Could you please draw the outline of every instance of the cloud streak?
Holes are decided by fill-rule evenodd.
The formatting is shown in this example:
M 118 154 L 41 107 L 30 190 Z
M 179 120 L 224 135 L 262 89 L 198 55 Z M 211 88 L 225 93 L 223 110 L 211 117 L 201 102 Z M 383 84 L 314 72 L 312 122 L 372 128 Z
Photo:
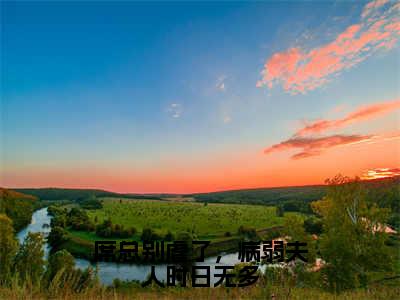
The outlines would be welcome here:
M 167 109 L 167 113 L 173 118 L 180 118 L 182 114 L 183 110 L 182 105 L 178 103 L 171 103 Z
M 277 85 L 282 85 L 283 89 L 291 94 L 304 93 L 308 91 L 313 90 L 327 83 L 335 76 L 345 70 L 353 67 L 358 64 L 377 51 L 386 49 L 392 49 L 398 40 L 400 33 L 400 19 L 399 15 L 400 5 L 397 1 L 390 2 L 386 0 L 376 0 L 366 4 L 361 14 L 360 22 L 352 25 L 348 27 L 331 42 L 313 49 L 307 50 L 298 47 L 294 47 L 281 52 L 274 53 L 271 57 L 267 59 L 262 72 L 262 79 L 255 83 L 257 87 L 267 86 L 269 89 Z
M 368 170 L 364 172 L 361 176 L 361 179 L 368 180 L 381 178 L 385 178 L 397 176 L 400 176 L 400 168 L 376 168 L 374 169 Z
M 320 133 L 328 130 L 341 128 L 349 125 L 355 123 L 367 120 L 381 116 L 400 108 L 400 99 L 386 102 L 377 103 L 370 105 L 362 107 L 352 112 L 343 118 L 334 120 L 318 120 L 310 124 L 308 124 L 303 128 L 296 132 L 295 136 L 303 136 L 307 134 L 311 134 Z
M 374 136 L 372 135 L 330 135 L 332 136 L 318 137 L 293 137 L 287 140 L 269 147 L 264 150 L 264 154 L 270 154 L 274 152 L 278 152 L 295 149 L 300 149 L 300 152 L 296 153 L 290 157 L 295 160 L 319 155 L 328 149 L 340 146 L 355 144 L 371 141 Z

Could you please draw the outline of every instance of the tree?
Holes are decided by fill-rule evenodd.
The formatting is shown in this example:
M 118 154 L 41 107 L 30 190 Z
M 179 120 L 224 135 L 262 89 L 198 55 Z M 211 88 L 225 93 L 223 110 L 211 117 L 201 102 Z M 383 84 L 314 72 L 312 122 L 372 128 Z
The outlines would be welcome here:
M 316 234 L 318 235 L 322 233 L 322 220 L 319 219 L 314 217 L 311 217 L 304 220 L 304 227 L 307 233 Z
M 290 215 L 285 218 L 284 229 L 284 234 L 289 236 L 290 242 L 294 242 L 296 241 L 303 242 L 307 243 L 307 249 L 308 253 L 305 255 L 308 263 L 314 264 L 316 256 L 316 248 L 315 243 L 312 239 L 310 235 L 305 231 L 303 224 L 303 220 L 300 216 L 296 215 Z
M 11 272 L 12 268 L 13 260 L 18 248 L 18 243 L 14 235 L 14 231 L 11 219 L 4 214 L 0 214 L 0 284 L 5 283 L 10 279 Z
M 36 204 L 37 198 L 33 196 L 6 189 L 0 187 L 0 213 L 5 214 L 12 220 L 14 229 L 18 231 L 19 230 L 28 225 L 31 221 L 32 214 L 34 209 L 34 205 Z
M 68 213 L 67 215 L 68 225 L 72 227 L 75 230 L 85 230 L 92 231 L 93 228 L 94 230 L 94 226 L 90 220 L 87 214 L 84 210 L 76 208 L 72 208 Z
M 69 239 L 67 231 L 61 227 L 57 226 L 56 226 L 52 228 L 50 233 L 47 239 L 49 244 L 54 248 L 56 249 L 58 247 L 63 243 Z
M 51 221 L 51 227 L 60 227 L 65 228 L 67 225 L 67 218 L 65 214 L 58 214 L 52 218 Z
M 84 199 L 80 202 L 80 206 L 85 209 L 100 209 L 103 207 L 102 202 L 93 195 L 90 196 Z
M 45 262 L 43 258 L 44 254 L 43 245 L 44 247 L 44 239 L 41 233 L 33 233 L 29 232 L 18 252 L 15 258 L 15 268 L 18 273 L 20 277 L 23 281 L 30 280 L 33 285 L 39 282 L 44 272 Z
M 320 247 L 322 258 L 328 263 L 322 270 L 327 276 L 330 288 L 337 292 L 350 288 L 367 285 L 371 271 L 389 270 L 392 264 L 389 248 L 385 244 L 387 234 L 375 230 L 384 225 L 389 214 L 389 209 L 378 208 L 375 203 L 367 203 L 366 198 L 366 188 L 356 179 L 352 179 L 339 175 L 326 182 L 330 185 L 326 196 L 321 200 L 312 203 L 313 210 L 322 217 L 323 228 L 324 232 L 320 237 Z

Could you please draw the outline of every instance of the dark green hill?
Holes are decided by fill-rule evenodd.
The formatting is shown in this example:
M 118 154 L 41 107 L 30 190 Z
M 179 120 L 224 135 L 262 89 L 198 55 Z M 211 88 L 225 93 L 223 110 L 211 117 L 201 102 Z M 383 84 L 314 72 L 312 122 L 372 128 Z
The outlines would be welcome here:
M 281 187 L 275 188 L 263 188 L 225 191 L 187 195 L 193 197 L 197 201 L 202 202 L 225 203 L 255 204 L 268 205 L 282 205 L 286 211 L 291 211 L 310 212 L 309 203 L 310 202 L 320 199 L 326 194 L 327 185 L 315 185 L 313 186 Z M 390 207 L 394 212 L 398 212 L 398 208 L 400 201 L 400 176 L 395 177 L 362 181 L 369 190 L 369 198 L 383 207 Z
M 17 188 L 13 190 L 35 196 L 43 200 L 66 200 L 79 202 L 91 197 L 115 197 L 124 198 L 147 199 L 158 199 L 157 197 L 144 195 L 124 194 L 116 193 L 103 190 L 95 189 L 76 189 L 54 188 Z
M 287 187 L 271 188 L 251 189 L 226 191 L 209 193 L 195 194 L 191 196 L 197 201 L 202 202 L 225 203 L 248 204 L 271 205 L 271 206 L 282 205 L 286 211 L 296 211 L 309 212 L 309 208 L 308 203 L 319 199 L 323 197 L 326 190 L 326 186 L 302 186 L 298 187 Z

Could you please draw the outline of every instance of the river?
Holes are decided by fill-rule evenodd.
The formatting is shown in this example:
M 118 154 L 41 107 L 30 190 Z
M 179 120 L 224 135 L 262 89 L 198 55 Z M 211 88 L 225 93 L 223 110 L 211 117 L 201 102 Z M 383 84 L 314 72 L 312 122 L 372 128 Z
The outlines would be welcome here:
M 76 258 L 75 261 L 77 268 L 83 269 L 91 265 L 94 267 L 97 265 L 98 277 L 103 284 L 110 285 L 116 277 L 121 280 L 135 280 L 144 281 L 150 273 L 151 269 L 151 265 L 133 264 L 119 264 L 111 262 L 98 262 L 96 265 L 91 264 L 88 260 Z M 43 208 L 36 211 L 33 214 L 31 223 L 17 234 L 18 238 L 21 244 L 29 232 L 40 232 L 47 236 L 50 231 L 50 222 L 52 217 L 47 212 L 47 208 Z M 216 262 L 217 256 L 206 258 L 204 262 L 196 263 L 196 265 L 206 265 L 211 267 L 211 283 L 213 284 L 219 278 L 214 278 L 214 267 L 217 265 L 234 265 L 240 262 L 238 259 L 238 253 L 233 253 L 227 254 L 221 253 L 222 260 L 217 264 Z M 167 273 L 167 264 L 156 264 L 155 268 L 157 279 L 166 281 Z M 51 247 L 46 243 L 44 249 L 45 257 L 47 258 Z M 265 266 L 259 267 L 263 271 Z M 216 273 L 220 273 L 222 271 L 216 271 Z

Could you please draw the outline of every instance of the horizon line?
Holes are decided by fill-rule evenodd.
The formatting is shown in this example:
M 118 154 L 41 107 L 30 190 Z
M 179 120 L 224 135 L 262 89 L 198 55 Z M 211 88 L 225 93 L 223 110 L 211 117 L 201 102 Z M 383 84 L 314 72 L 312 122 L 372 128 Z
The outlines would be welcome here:
M 292 188 L 309 187 L 326 186 L 326 183 L 322 183 L 318 184 L 295 185 L 269 186 L 247 188 L 243 188 L 220 190 L 216 190 L 204 192 L 179 193 L 155 192 L 146 193 L 130 192 L 118 192 L 106 189 L 100 188 L 90 187 L 84 188 L 80 187 L 76 188 L 72 187 L 48 187 L 50 186 L 44 187 L 8 187 L 0 186 L 2 188 L 10 190 L 27 189 L 53 189 L 76 190 L 98 190 L 117 194 L 126 195 L 177 195 L 182 196 L 187 195 L 202 194 L 215 193 L 228 192 L 248 190 L 266 189 L 283 188 Z M 361 182 L 368 181 L 376 181 L 388 179 L 400 178 L 400 175 L 394 175 L 396 176 L 391 176 L 380 178 L 364 179 L 360 179 Z

